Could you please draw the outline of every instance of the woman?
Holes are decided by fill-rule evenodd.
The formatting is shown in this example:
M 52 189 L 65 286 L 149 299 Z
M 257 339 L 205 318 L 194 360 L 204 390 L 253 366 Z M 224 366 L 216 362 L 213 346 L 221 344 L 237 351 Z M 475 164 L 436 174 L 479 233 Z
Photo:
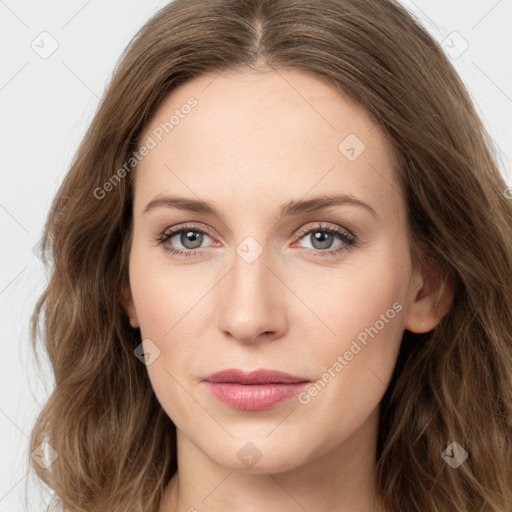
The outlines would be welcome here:
M 512 208 L 491 142 L 459 77 L 437 44 L 400 5 L 391 0 L 175 0 L 155 15 L 129 45 L 49 213 L 43 247 L 54 252 L 51 279 L 33 314 L 32 335 L 35 340 L 39 317 L 44 317 L 44 338 L 57 383 L 32 432 L 31 453 L 46 440 L 54 455 L 52 464 L 31 463 L 38 476 L 54 490 L 57 503 L 66 511 L 300 511 L 512 511 Z

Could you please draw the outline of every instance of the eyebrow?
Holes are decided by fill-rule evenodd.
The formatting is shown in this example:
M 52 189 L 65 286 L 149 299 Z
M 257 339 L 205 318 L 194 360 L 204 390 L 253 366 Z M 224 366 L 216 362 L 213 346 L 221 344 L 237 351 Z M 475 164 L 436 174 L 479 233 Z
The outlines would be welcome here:
M 381 219 L 376 211 L 366 202 L 350 194 L 345 194 L 341 195 L 322 195 L 305 200 L 292 200 L 282 205 L 280 209 L 280 218 L 307 213 L 329 208 L 333 206 L 344 205 L 358 206 L 370 212 L 375 219 Z M 144 209 L 144 213 L 160 207 L 174 208 L 189 212 L 193 212 L 217 217 L 224 221 L 224 217 L 215 207 L 210 201 L 174 196 L 164 196 L 166 197 L 155 198 L 148 203 Z

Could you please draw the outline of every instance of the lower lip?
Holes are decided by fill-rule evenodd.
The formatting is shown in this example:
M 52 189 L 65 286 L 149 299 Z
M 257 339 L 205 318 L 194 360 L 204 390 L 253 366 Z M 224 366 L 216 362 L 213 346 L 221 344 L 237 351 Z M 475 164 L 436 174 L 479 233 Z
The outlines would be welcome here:
M 238 383 L 216 383 L 205 381 L 205 385 L 210 393 L 228 406 L 237 409 L 255 411 L 269 409 L 278 404 L 298 394 L 309 382 L 289 384 L 279 383 L 246 385 Z

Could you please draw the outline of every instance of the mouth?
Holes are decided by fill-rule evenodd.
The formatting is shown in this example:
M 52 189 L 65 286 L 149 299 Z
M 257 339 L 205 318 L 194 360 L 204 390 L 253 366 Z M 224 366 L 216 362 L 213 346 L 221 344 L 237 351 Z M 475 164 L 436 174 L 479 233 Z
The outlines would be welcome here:
M 202 380 L 210 394 L 231 408 L 243 410 L 254 411 L 269 409 L 299 393 L 311 381 L 305 378 L 274 370 L 260 369 L 252 372 L 236 369 L 229 369 L 211 374 Z

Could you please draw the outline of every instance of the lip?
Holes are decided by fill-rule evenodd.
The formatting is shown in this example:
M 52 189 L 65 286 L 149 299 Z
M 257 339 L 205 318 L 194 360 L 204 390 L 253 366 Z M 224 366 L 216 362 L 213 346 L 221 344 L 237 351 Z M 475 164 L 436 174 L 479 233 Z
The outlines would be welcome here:
M 212 395 L 227 405 L 235 409 L 255 411 L 269 409 L 291 397 L 296 395 L 311 381 L 305 378 L 274 370 L 260 369 L 253 371 L 246 371 L 238 369 L 228 369 L 211 374 L 203 379 L 206 388 Z

